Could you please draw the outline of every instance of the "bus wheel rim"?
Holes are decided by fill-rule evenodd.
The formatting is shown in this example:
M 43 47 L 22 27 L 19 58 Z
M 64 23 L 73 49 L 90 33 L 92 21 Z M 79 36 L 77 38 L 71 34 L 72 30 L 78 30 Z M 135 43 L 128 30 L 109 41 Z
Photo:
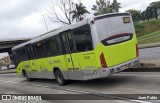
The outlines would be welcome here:
M 61 84 L 63 80 L 63 78 L 61 74 L 60 74 L 58 74 L 58 80 Z

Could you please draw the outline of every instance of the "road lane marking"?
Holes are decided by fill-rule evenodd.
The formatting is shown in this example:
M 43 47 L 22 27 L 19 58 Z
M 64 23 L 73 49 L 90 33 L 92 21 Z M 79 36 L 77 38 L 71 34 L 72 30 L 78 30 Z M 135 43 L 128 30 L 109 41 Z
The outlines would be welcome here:
M 63 89 L 55 87 L 54 88 L 54 89 L 66 91 L 77 93 L 79 93 L 91 95 L 101 96 L 114 99 L 118 99 L 132 102 L 141 103 L 153 103 L 155 102 L 151 102 L 139 100 L 132 100 L 128 98 L 120 97 L 109 95 L 107 95 L 107 96 L 101 93 L 95 92 L 84 91 L 80 90 L 72 89 Z M 0 80 L 0 82 L 6 83 L 21 84 L 26 85 L 27 84 L 31 86 L 41 87 L 53 89 L 53 86 L 39 85 L 32 83 L 25 83 L 13 81 Z
M 142 103 L 153 103 L 155 102 L 150 102 L 137 100 L 131 100 L 131 102 Z
M 72 89 L 65 89 L 66 91 L 77 92 L 78 93 L 89 94 L 89 92 L 85 91 L 78 90 Z

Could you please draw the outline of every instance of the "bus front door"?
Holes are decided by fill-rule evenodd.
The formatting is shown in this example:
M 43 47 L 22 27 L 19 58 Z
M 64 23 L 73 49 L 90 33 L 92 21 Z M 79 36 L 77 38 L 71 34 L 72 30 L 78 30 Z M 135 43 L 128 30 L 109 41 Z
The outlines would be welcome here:
M 28 73 L 28 76 L 31 78 L 35 78 L 35 72 L 38 70 L 35 68 L 35 64 L 33 59 L 34 55 L 34 53 L 32 45 L 30 45 L 26 46 L 26 48 L 28 58 L 28 62 L 27 60 L 26 64 L 28 67 L 28 71 L 27 69 Z

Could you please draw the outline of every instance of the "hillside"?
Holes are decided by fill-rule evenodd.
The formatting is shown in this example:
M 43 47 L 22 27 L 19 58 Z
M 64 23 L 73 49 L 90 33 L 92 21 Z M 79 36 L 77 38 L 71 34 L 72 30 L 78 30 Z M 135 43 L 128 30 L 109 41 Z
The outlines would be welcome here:
M 135 23 L 135 28 L 137 36 L 138 37 L 139 37 L 152 33 L 160 30 L 160 20 L 154 20 L 149 22 L 143 23 Z
M 144 44 L 153 43 L 160 42 L 160 38 L 159 40 L 160 36 L 160 20 L 155 20 L 147 22 L 143 23 L 137 23 L 135 24 L 135 28 L 138 40 L 139 45 L 140 44 Z

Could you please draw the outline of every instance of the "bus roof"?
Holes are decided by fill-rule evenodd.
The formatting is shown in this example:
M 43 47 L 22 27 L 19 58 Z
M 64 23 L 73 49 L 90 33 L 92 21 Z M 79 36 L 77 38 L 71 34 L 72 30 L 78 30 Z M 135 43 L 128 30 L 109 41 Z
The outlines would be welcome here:
M 29 41 L 16 46 L 11 49 L 14 50 L 15 50 L 25 46 L 25 45 L 32 44 L 37 42 L 51 37 L 57 35 L 62 32 L 73 29 L 86 24 L 88 23 L 88 19 L 86 20 L 84 20 L 80 22 L 67 26 L 63 27 L 59 29 L 50 31 L 39 36 Z
M 100 19 L 113 17 L 118 16 L 130 16 L 130 13 L 129 12 L 126 12 L 122 13 L 112 13 L 100 15 L 94 17 L 95 20 L 99 20 Z
M 80 26 L 82 26 L 86 24 L 88 24 L 89 20 L 92 20 L 92 18 L 91 18 L 84 20 L 71 25 L 66 26 L 59 29 L 53 30 L 43 34 L 27 42 L 21 44 L 12 48 L 12 50 L 14 50 L 24 47 L 25 45 L 32 44 L 37 42 L 51 37 L 57 35 L 62 32 L 69 30 L 74 29 Z M 123 14 L 123 15 L 126 14 L 130 14 L 126 12 L 127 13 L 113 13 L 105 14 L 97 16 L 94 17 L 95 20 L 105 16 L 106 18 L 106 16 L 109 17 L 117 16 Z

